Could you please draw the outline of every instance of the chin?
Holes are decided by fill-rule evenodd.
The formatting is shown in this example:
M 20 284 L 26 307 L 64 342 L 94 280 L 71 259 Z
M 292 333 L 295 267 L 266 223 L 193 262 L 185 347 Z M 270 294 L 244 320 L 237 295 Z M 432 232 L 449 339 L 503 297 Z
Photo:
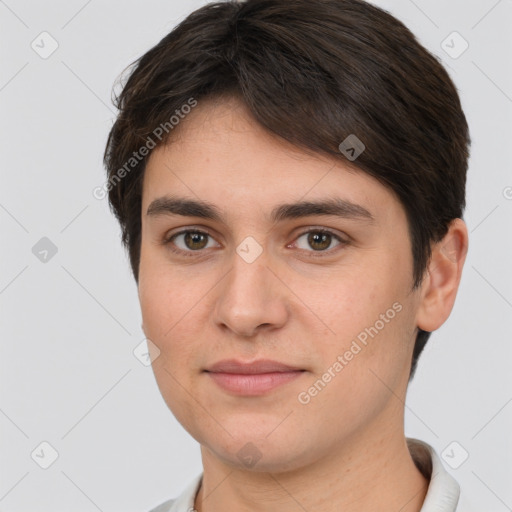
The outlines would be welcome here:
M 268 432 L 262 437 L 252 436 L 246 431 L 232 437 L 227 434 L 219 443 L 219 440 L 205 439 L 198 441 L 204 447 L 216 458 L 237 470 L 243 470 L 261 473 L 280 473 L 298 469 L 312 462 L 311 458 L 312 454 L 308 449 L 305 439 L 293 439 L 284 429 L 281 436 L 276 436 L 272 439 L 268 439 Z M 311 451 L 315 452 L 313 446 Z

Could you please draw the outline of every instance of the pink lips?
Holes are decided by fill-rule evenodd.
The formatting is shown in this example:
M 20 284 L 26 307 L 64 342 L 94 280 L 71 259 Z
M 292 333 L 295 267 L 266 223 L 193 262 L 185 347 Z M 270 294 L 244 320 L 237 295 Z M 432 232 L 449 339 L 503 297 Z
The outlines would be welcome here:
M 226 391 L 239 395 L 253 396 L 263 394 L 277 387 L 293 380 L 301 376 L 304 370 L 277 362 L 270 360 L 260 360 L 249 363 L 243 363 L 232 359 L 220 361 L 209 367 L 206 371 L 216 384 Z

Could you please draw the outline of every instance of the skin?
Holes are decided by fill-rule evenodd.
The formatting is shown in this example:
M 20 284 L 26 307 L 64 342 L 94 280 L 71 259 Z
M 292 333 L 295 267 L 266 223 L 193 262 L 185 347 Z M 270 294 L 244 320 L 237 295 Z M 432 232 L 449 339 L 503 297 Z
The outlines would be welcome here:
M 418 327 L 432 332 L 448 318 L 453 306 L 467 249 L 467 228 L 461 219 L 454 220 L 444 240 L 433 246 L 433 255 L 421 287 L 412 290 L 413 262 L 405 212 L 394 193 L 344 160 L 309 154 L 269 134 L 252 119 L 243 106 L 234 100 L 203 101 L 174 131 L 171 144 L 154 149 L 148 161 L 143 184 L 141 256 L 138 287 L 145 335 L 161 350 L 152 365 L 163 398 L 179 422 L 200 443 L 204 475 L 194 506 L 198 512 L 296 510 L 419 512 L 429 483 L 414 466 L 404 436 L 404 405 L 414 342 Z M 297 378 L 261 396 L 236 396 L 219 388 L 204 370 L 214 362 L 232 358 L 247 361 L 268 358 L 306 370 Z M 268 217 L 277 204 L 338 197 L 366 208 L 374 220 L 321 215 L 271 222 Z M 374 324 L 397 302 L 403 308 L 305 405 L 296 397 L 311 387 L 347 351 L 358 334 Z M 224 221 L 176 215 L 147 215 L 148 205 L 165 194 L 206 201 L 220 208 Z M 257 241 L 263 252 L 250 264 L 235 251 L 249 235 Z M 340 243 L 333 235 L 325 244 L 308 242 L 308 235 L 317 228 L 328 229 L 348 243 Z M 251 468 L 236 455 L 248 443 L 253 443 L 261 457 Z M 210 234 L 195 246 L 182 235 L 163 243 L 182 229 L 199 230 Z M 192 256 L 173 253 L 171 247 L 187 252 Z

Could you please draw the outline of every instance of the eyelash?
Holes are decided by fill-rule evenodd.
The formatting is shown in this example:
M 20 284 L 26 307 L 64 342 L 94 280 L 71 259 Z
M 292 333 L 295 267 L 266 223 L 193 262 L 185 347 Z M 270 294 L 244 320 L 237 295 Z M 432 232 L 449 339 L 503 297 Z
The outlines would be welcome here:
M 194 257 L 205 250 L 200 249 L 196 251 L 188 250 L 187 251 L 173 247 L 173 240 L 180 235 L 189 233 L 205 235 L 205 236 L 213 238 L 208 232 L 197 229 L 187 229 L 172 234 L 164 239 L 162 243 L 169 248 L 170 251 L 176 254 L 182 255 L 186 257 Z M 310 257 L 319 258 L 330 256 L 332 251 L 336 251 L 336 247 L 340 249 L 349 244 L 349 242 L 333 232 L 324 228 L 317 228 L 313 229 L 309 229 L 304 231 L 297 235 L 296 240 L 302 236 L 309 233 L 324 234 L 329 234 L 341 243 L 333 249 L 322 251 L 308 251 L 304 249 L 300 249 L 300 250 L 312 253 Z

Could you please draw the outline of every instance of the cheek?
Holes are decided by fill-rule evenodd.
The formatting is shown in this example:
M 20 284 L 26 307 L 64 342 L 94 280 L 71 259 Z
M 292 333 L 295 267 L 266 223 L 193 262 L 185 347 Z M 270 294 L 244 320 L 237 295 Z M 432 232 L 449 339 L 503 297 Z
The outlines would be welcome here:
M 374 324 L 381 314 L 390 308 L 399 295 L 395 286 L 391 283 L 384 281 L 381 276 L 380 281 L 370 273 L 354 268 L 353 271 L 344 272 L 334 275 L 319 288 L 312 286 L 310 282 L 304 282 L 304 297 L 308 297 L 307 301 L 303 301 L 314 311 L 318 311 L 321 318 L 328 327 L 332 330 L 331 337 L 340 338 L 345 340 L 357 335 L 361 330 Z
M 178 320 L 182 317 L 176 295 L 162 279 L 158 279 L 155 273 L 147 272 L 141 263 L 139 282 L 139 297 L 144 328 L 144 332 L 147 338 L 158 347 L 159 354 L 152 364 L 157 382 L 166 401 L 175 394 L 174 385 L 174 379 L 170 376 L 175 374 L 175 368 L 183 368 L 187 357 L 185 351 L 180 348 L 176 342 L 180 327 L 183 322 Z
M 149 261 L 141 262 L 139 282 L 139 295 L 145 335 L 158 347 L 159 354 L 152 364 L 154 375 L 162 396 L 168 406 L 183 425 L 188 425 L 190 418 L 193 414 L 193 408 L 187 399 L 183 389 L 190 389 L 192 385 L 190 371 L 197 363 L 195 358 L 199 349 L 196 345 L 200 342 L 199 336 L 195 336 L 190 326 L 189 318 L 193 313 L 193 297 L 189 294 L 184 293 L 182 288 L 187 283 L 173 277 L 160 266 L 156 265 L 148 265 Z
M 161 280 L 146 289 L 146 283 L 141 286 L 140 296 L 141 310 L 145 335 L 157 345 L 163 355 L 167 357 L 172 356 L 173 365 L 176 360 L 176 355 L 183 357 L 187 347 L 191 347 L 191 343 L 180 342 L 184 337 L 185 332 L 190 329 L 190 325 L 187 321 L 187 314 L 193 307 L 187 306 L 189 301 L 173 287 L 164 286 Z M 187 342 L 192 336 L 189 334 Z
M 411 308 L 409 302 L 408 291 L 409 281 L 405 279 L 399 280 L 398 276 L 383 265 L 378 266 L 374 265 L 365 271 L 356 268 L 331 280 L 329 291 L 320 295 L 320 289 L 310 287 L 311 309 L 321 312 L 321 320 L 328 328 L 322 342 L 323 350 L 323 363 L 328 368 L 342 355 L 347 362 L 347 368 L 352 367 L 348 373 L 357 372 L 351 376 L 359 380 L 368 378 L 369 367 L 379 369 L 387 373 L 395 368 L 402 372 L 404 361 L 407 362 L 408 352 L 411 348 L 409 340 Z
M 187 306 L 194 298 L 191 290 L 197 289 L 196 285 L 179 276 L 157 252 L 143 246 L 141 252 L 138 291 L 142 315 L 146 334 L 151 338 L 150 334 L 164 346 L 172 337 L 173 332 L 180 328 L 181 324 L 185 321 L 187 312 L 192 306 Z
M 191 275 L 191 269 L 180 270 L 171 268 L 168 263 L 158 258 L 148 259 L 141 258 L 139 284 L 139 297 L 145 335 L 161 350 L 155 370 L 158 379 L 157 368 L 163 366 L 174 375 L 180 375 L 181 379 L 188 378 L 187 372 L 194 371 L 198 366 L 198 355 L 203 354 L 205 341 L 205 318 L 204 314 L 208 298 L 207 294 L 214 284 L 209 279 Z
M 141 263 L 139 274 L 139 298 L 143 320 L 146 335 L 150 338 L 155 338 L 155 342 L 158 340 L 162 341 L 166 332 L 172 327 L 173 305 L 173 296 L 160 280 L 156 279 L 156 273 L 152 272 L 147 272 Z

